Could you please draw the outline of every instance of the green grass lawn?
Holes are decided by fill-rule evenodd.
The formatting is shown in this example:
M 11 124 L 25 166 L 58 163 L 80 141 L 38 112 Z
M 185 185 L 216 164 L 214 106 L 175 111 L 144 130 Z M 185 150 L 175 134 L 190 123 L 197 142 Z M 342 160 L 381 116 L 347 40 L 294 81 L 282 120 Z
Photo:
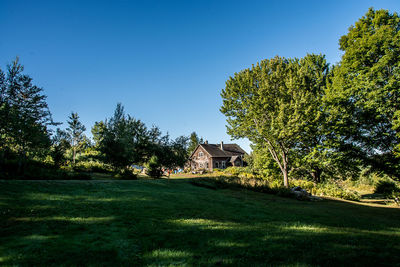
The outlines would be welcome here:
M 305 202 L 253 192 L 237 190 L 215 190 L 194 186 L 184 179 L 167 181 L 163 180 L 114 181 L 0 181 L 0 265 L 67 265 L 110 265 L 114 266 L 127 265 L 165 266 L 184 265 L 241 265 L 245 266 L 264 265 L 344 265 L 365 266 L 377 265 L 400 266 L 400 209 L 370 206 L 347 202 L 328 200 L 317 202 Z

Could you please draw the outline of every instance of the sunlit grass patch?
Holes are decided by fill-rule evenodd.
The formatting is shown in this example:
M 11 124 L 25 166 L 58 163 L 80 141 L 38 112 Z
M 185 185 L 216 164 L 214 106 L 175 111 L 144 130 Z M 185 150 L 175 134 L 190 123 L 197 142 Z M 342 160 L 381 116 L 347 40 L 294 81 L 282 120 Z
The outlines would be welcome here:
M 186 251 L 169 249 L 156 249 L 151 252 L 144 255 L 144 259 L 145 259 L 150 263 L 145 265 L 149 266 L 189 266 L 188 262 L 192 258 L 193 254 Z
M 326 233 L 331 232 L 332 229 L 327 227 L 323 227 L 319 225 L 309 224 L 296 223 L 292 224 L 285 224 L 280 227 L 284 230 L 295 231 L 314 233 Z
M 191 255 L 193 254 L 186 251 L 182 251 L 167 249 L 157 249 L 148 254 L 147 258 L 148 257 L 161 258 L 181 258 L 193 256 Z
M 228 230 L 237 229 L 242 225 L 235 223 L 230 222 L 228 223 L 220 222 L 212 220 L 206 219 L 202 219 L 199 218 L 195 219 L 183 219 L 168 221 L 168 222 L 183 226 L 196 226 L 204 229 Z
M 231 248 L 236 247 L 243 248 L 248 246 L 250 245 L 242 242 L 226 241 L 218 241 L 220 242 L 216 242 L 215 245 L 220 247 L 224 247 Z
M 30 217 L 12 218 L 13 221 L 30 221 L 37 222 L 54 221 L 58 221 L 78 223 L 83 223 L 87 224 L 94 223 L 109 222 L 115 219 L 112 216 L 108 217 L 75 217 L 57 216 L 53 216 L 51 217 Z
M 32 235 L 24 237 L 24 239 L 36 241 L 41 241 L 51 239 L 57 238 L 59 236 L 54 235 L 50 236 L 40 235 Z

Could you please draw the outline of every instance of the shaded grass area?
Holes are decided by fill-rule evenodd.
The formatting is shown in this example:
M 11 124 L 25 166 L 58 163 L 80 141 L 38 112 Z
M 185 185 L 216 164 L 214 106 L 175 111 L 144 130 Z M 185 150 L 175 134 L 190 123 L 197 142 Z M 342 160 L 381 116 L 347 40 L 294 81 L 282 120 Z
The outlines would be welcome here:
M 330 200 L 319 202 L 304 202 L 243 190 L 215 190 L 194 186 L 184 179 L 176 180 L 100 181 L 0 181 L 0 265 L 97 265 L 143 265 L 148 266 L 191 265 L 241 265 L 245 266 L 264 265 L 354 265 L 358 266 L 373 265 L 397 266 L 400 261 L 400 210 L 395 208 L 383 208 Z

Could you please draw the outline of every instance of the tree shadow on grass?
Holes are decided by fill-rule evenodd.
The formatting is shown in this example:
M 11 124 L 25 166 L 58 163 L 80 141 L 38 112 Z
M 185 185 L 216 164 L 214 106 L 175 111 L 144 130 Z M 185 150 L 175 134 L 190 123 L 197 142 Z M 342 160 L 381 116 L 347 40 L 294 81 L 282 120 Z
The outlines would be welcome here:
M 155 266 L 176 265 L 371 265 L 396 265 L 400 260 L 400 210 L 366 206 L 340 201 L 304 202 L 258 193 L 240 190 L 217 190 L 195 187 L 181 178 L 179 181 L 170 180 L 145 181 L 65 182 L 60 181 L 42 182 L 16 181 L 0 182 L 0 240 L 0 265 L 151 265 Z

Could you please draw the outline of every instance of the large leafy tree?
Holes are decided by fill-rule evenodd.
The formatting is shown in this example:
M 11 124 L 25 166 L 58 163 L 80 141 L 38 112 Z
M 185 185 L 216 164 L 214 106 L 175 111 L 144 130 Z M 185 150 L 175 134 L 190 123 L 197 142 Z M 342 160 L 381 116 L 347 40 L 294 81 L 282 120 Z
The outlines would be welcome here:
M 142 163 L 145 159 L 148 140 L 147 129 L 144 123 L 139 120 L 137 120 L 130 116 L 125 114 L 123 106 L 119 103 L 116 108 L 113 116 L 104 122 L 97 122 L 92 130 L 96 143 L 96 147 L 103 153 L 105 160 L 117 169 L 121 169 L 135 163 Z
M 67 122 L 69 126 L 66 130 L 68 134 L 68 139 L 70 140 L 70 144 L 73 151 L 73 164 L 75 164 L 77 150 L 78 152 L 80 148 L 80 146 L 85 139 L 85 137 L 84 133 L 86 129 L 86 127 L 80 122 L 79 117 L 77 113 L 71 112 L 71 114 L 69 117 Z
M 390 173 L 394 173 L 394 166 L 398 163 L 394 156 L 395 148 L 399 146 L 400 121 L 399 100 L 400 90 L 400 19 L 397 13 L 391 14 L 385 10 L 375 10 L 371 8 L 365 15 L 349 28 L 348 33 L 340 38 L 340 49 L 344 52 L 340 64 L 334 69 L 332 83 L 328 88 L 325 100 L 329 114 L 330 127 L 336 150 L 361 159 L 367 164 Z
M 18 57 L 12 64 L 8 65 L 6 74 L 0 70 L 0 149 L 8 148 L 16 152 L 20 155 L 20 165 L 29 153 L 31 154 L 43 149 L 48 149 L 50 145 L 50 135 L 47 127 L 50 125 L 56 125 L 53 121 L 46 101 L 46 97 L 43 93 L 43 89 L 37 86 L 32 83 L 32 78 L 22 73 L 24 68 L 19 62 Z
M 304 158 L 306 154 L 310 154 L 317 146 L 323 142 L 323 135 L 321 127 L 321 100 L 328 70 L 328 64 L 323 56 L 315 55 L 308 55 L 302 59 L 287 59 L 279 57 L 259 62 L 251 68 L 237 73 L 226 82 L 226 87 L 221 94 L 223 101 L 221 112 L 227 116 L 227 132 L 234 138 L 247 138 L 259 147 L 264 147 L 271 155 L 279 167 L 283 176 L 284 185 L 288 187 L 288 175 L 291 168 L 294 164 L 295 160 Z

